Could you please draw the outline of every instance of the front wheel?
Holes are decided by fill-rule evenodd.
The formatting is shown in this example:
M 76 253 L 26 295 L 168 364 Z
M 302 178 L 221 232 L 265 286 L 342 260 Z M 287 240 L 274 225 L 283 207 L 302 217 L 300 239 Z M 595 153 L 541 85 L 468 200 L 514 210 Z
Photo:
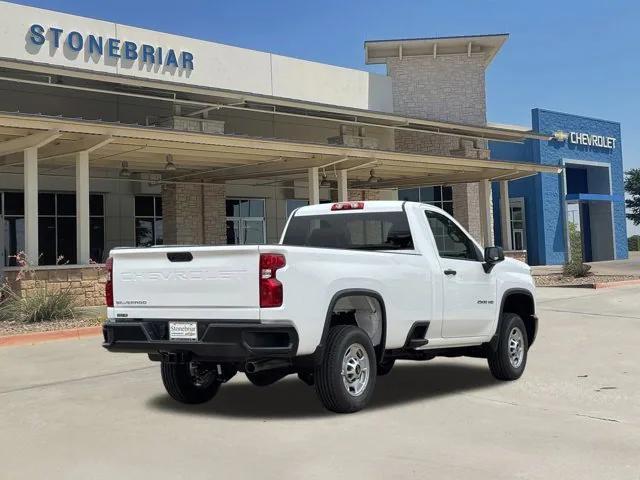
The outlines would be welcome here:
M 218 391 L 220 386 L 216 371 L 212 369 L 206 369 L 195 362 L 179 363 L 174 363 L 162 362 L 161 367 L 161 374 L 163 383 L 168 394 L 174 399 L 179 402 L 187 404 L 198 404 L 206 402 L 212 399 Z
M 320 365 L 316 367 L 314 374 L 316 391 L 323 404 L 327 409 L 337 413 L 351 413 L 362 409 L 369 403 L 374 390 L 376 379 L 376 355 L 370 338 L 362 329 L 349 325 L 339 325 L 331 328 L 327 337 L 325 355 Z
M 498 344 L 495 351 L 491 350 L 488 356 L 488 362 L 491 372 L 496 379 L 503 380 L 514 380 L 519 378 L 524 371 L 526 365 L 528 350 L 528 341 L 526 329 L 523 321 L 519 315 L 512 313 L 504 313 L 502 320 L 500 330 L 498 333 Z

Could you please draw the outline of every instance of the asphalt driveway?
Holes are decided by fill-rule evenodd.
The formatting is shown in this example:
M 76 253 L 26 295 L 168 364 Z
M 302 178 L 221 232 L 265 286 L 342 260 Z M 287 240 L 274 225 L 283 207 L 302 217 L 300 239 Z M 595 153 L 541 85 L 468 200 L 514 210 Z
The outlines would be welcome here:
M 508 384 L 494 381 L 482 359 L 442 359 L 421 363 L 401 362 L 388 377 L 380 377 L 373 405 L 361 413 L 346 416 L 325 413 L 311 389 L 292 377 L 267 388 L 253 387 L 241 374 L 222 387 L 220 394 L 208 405 L 189 407 L 177 404 L 167 397 L 160 382 L 158 365 L 139 355 L 111 354 L 101 350 L 99 338 L 54 342 L 32 346 L 0 348 L 0 478 L 96 479 L 159 478 L 258 478 L 262 479 L 357 478 L 413 478 L 417 477 L 498 479 L 529 478 L 584 478 L 639 479 L 640 471 L 640 286 L 608 290 L 539 289 L 540 336 L 530 354 L 528 368 L 522 380 Z

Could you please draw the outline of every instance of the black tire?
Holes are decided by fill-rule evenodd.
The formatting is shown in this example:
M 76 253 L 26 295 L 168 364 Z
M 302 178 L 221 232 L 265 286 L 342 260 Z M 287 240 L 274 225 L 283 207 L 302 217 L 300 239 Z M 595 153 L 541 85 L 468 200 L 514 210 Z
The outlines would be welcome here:
M 377 373 L 379 376 L 383 376 L 389 374 L 392 369 L 395 363 L 395 359 L 392 359 L 388 360 L 383 360 L 382 362 L 378 364 L 377 369 Z
M 216 373 L 212 372 L 208 374 L 209 378 L 202 383 L 198 383 L 191 372 L 190 363 L 172 363 L 162 362 L 161 367 L 161 374 L 164 386 L 168 394 L 174 399 L 179 402 L 187 404 L 198 404 L 206 402 L 212 399 L 219 390 L 220 384 L 216 377 Z
M 286 376 L 292 372 L 288 369 L 272 369 L 253 373 L 245 372 L 246 376 L 253 385 L 261 387 L 267 386 L 272 384 L 278 381 Z
M 491 348 L 488 357 L 488 363 L 492 374 L 496 379 L 508 381 L 518 379 L 524 371 L 526 365 L 529 345 L 528 343 L 527 332 L 523 321 L 520 316 L 514 313 L 503 313 L 500 330 L 498 333 L 498 343 L 495 352 Z M 517 362 L 513 363 L 510 351 L 510 336 L 515 330 L 519 331 L 521 342 L 521 359 L 519 365 Z M 517 339 L 517 333 L 515 338 Z
M 376 355 L 369 336 L 360 328 L 349 325 L 338 325 L 330 329 L 326 342 L 323 360 L 316 368 L 314 373 L 315 385 L 317 394 L 323 404 L 328 410 L 338 413 L 350 413 L 358 411 L 365 407 L 371 399 L 375 387 L 376 377 Z M 352 370 L 357 377 L 356 382 L 362 381 L 362 391 L 356 392 L 357 387 L 353 387 L 353 393 L 349 392 L 342 375 L 343 361 L 348 349 L 358 344 L 363 348 L 364 352 L 358 347 L 354 347 L 351 352 L 365 353 L 368 366 L 366 370 L 366 379 L 362 379 L 361 375 L 365 374 L 365 370 L 361 366 L 360 370 Z M 363 354 L 361 360 L 365 359 Z

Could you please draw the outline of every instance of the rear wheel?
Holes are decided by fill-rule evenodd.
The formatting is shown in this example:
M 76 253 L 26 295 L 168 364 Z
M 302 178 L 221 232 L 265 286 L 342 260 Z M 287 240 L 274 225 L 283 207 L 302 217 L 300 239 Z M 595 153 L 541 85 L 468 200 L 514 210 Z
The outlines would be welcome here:
M 326 350 L 322 363 L 316 367 L 314 375 L 316 391 L 324 406 L 329 410 L 339 413 L 351 413 L 362 409 L 369 403 L 374 390 L 376 379 L 376 355 L 370 338 L 362 329 L 349 325 L 338 325 L 330 329 L 326 343 Z
M 523 321 L 520 316 L 514 313 L 504 313 L 502 319 L 500 332 L 498 332 L 498 344 L 495 351 L 490 351 L 488 358 L 488 362 L 491 372 L 496 379 L 503 380 L 514 380 L 519 378 L 524 371 L 526 365 L 528 349 L 528 341 L 526 329 Z
M 220 386 L 215 369 L 206 369 L 196 362 L 178 363 L 161 362 L 161 374 L 164 386 L 168 394 L 174 399 L 179 402 L 187 404 L 198 404 L 206 402 L 212 399 L 218 391 Z

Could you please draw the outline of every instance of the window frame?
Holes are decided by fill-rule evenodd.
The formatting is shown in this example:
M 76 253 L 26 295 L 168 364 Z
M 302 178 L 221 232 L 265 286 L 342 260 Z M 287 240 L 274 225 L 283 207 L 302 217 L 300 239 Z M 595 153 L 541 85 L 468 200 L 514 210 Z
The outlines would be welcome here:
M 435 185 L 437 186 L 416 187 L 405 189 L 399 189 L 398 195 L 399 199 L 402 194 L 401 191 L 417 190 L 418 196 L 418 202 L 421 203 L 434 206 L 444 211 L 453 216 L 453 195 L 452 186 L 448 185 Z M 422 198 L 422 190 L 426 188 L 440 189 L 440 200 L 427 200 Z M 444 194 L 445 188 L 451 189 L 451 198 L 444 200 Z M 445 208 L 445 204 L 450 206 L 450 211 Z M 414 201 L 412 200 L 406 200 L 409 201 Z
M 288 246 L 301 246 L 307 248 L 326 249 L 348 251 L 362 251 L 371 253 L 394 254 L 419 254 L 415 242 L 409 218 L 404 208 L 402 211 L 383 211 L 360 213 L 354 213 L 349 211 L 329 213 L 320 213 L 312 215 L 303 215 L 291 217 L 290 222 L 294 221 L 298 218 L 309 218 L 322 221 L 321 217 L 334 218 L 345 215 L 350 215 L 356 218 L 371 215 L 398 214 L 403 215 L 407 223 L 407 228 L 411 238 L 411 247 L 405 248 L 386 248 L 374 249 L 365 247 L 366 244 L 360 245 L 360 248 L 356 247 L 328 246 L 319 246 L 303 245 L 295 243 L 287 243 L 286 234 L 291 230 L 291 222 L 283 235 L 281 241 L 281 245 Z M 384 221 L 370 218 L 363 218 L 361 222 L 374 221 Z M 363 222 L 363 233 L 366 232 L 366 224 Z
M 509 215 L 511 235 L 511 244 L 513 249 L 516 250 L 515 245 L 515 232 L 517 231 L 521 233 L 522 237 L 522 251 L 527 250 L 527 237 L 526 214 L 525 202 L 524 197 L 514 197 L 509 199 Z M 520 229 L 514 229 L 513 208 L 521 208 L 522 214 L 522 220 L 521 218 L 522 228 Z
M 258 201 L 262 202 L 263 217 L 247 216 L 225 216 L 225 232 L 226 234 L 227 222 L 237 222 L 241 225 L 244 223 L 253 221 L 262 223 L 262 232 L 263 242 L 258 244 L 257 245 L 264 245 L 267 243 L 266 230 L 266 199 L 258 197 L 225 197 L 225 213 L 226 211 L 226 201 Z M 231 244 L 227 242 L 227 245 L 255 245 L 257 244 L 246 244 L 245 228 L 240 228 L 241 242 Z
M 152 227 L 153 244 L 152 246 L 164 245 L 164 224 L 163 219 L 164 205 L 161 206 L 162 214 L 158 216 L 157 213 L 158 210 L 157 205 L 158 198 L 162 203 L 162 195 L 146 194 L 134 195 L 134 220 L 133 224 L 135 248 L 148 248 L 151 246 L 143 246 L 138 243 L 137 227 L 137 219 L 151 220 Z M 137 215 L 135 201 L 139 197 L 153 198 L 153 216 L 145 215 Z M 162 243 L 158 243 L 158 238 L 156 226 L 157 221 L 162 222 L 163 229 L 162 239 Z
M 54 233 L 54 249 L 55 263 L 37 263 L 47 266 L 64 265 L 57 262 L 60 256 L 59 241 L 58 237 L 59 225 L 58 220 L 64 218 L 73 218 L 75 221 L 76 231 L 77 233 L 77 213 L 74 206 L 74 214 L 58 214 L 58 196 L 63 195 L 76 195 L 75 191 L 55 191 L 43 190 L 38 192 L 38 195 L 43 194 L 53 195 L 53 213 L 42 214 L 38 211 L 38 223 L 41 218 L 49 218 L 53 219 Z M 3 221 L 1 234 L 4 235 L 4 220 L 8 218 L 17 219 L 25 219 L 24 210 L 22 215 L 10 214 L 6 216 L 5 211 L 6 200 L 5 196 L 7 193 L 11 194 L 15 193 L 24 195 L 24 191 L 8 190 L 0 191 L 0 215 Z M 90 218 L 102 218 L 102 246 L 104 255 L 105 239 L 105 223 L 104 194 L 91 192 L 89 196 L 99 196 L 102 203 L 102 214 L 99 215 L 90 213 Z M 3 242 L 7 255 L 5 255 L 5 266 L 9 266 L 9 260 L 10 254 L 7 243 Z M 93 260 L 99 263 L 103 259 Z M 75 263 L 69 263 L 73 265 L 77 264 L 77 258 Z
M 445 212 L 444 214 L 440 212 L 427 208 L 423 208 L 424 215 L 424 219 L 428 228 L 436 251 L 439 258 L 450 260 L 468 261 L 482 263 L 484 262 L 484 256 L 481 248 L 477 242 L 456 222 L 454 218 Z M 474 248 L 476 255 L 476 259 L 468 258 L 448 256 L 443 256 L 440 251 L 436 238 L 436 236 L 429 222 L 428 214 L 434 215 L 438 215 L 448 220 L 453 223 L 453 225 L 457 227 L 465 238 L 469 241 Z

